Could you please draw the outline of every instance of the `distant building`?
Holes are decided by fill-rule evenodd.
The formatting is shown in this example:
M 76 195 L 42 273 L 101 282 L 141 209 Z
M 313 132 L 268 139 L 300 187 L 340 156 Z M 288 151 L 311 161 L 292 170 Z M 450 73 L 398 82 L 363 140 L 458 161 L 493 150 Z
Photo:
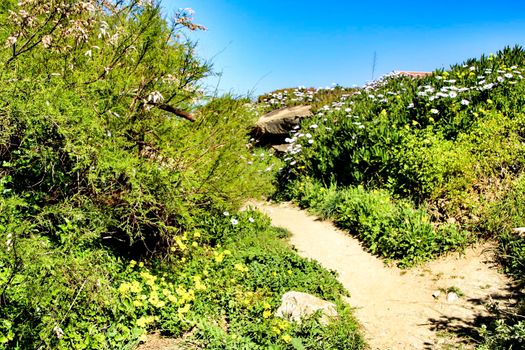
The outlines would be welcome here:
M 395 75 L 399 75 L 412 77 L 417 78 L 422 78 L 428 76 L 432 74 L 432 72 L 423 72 L 405 71 L 394 71 L 393 74 Z

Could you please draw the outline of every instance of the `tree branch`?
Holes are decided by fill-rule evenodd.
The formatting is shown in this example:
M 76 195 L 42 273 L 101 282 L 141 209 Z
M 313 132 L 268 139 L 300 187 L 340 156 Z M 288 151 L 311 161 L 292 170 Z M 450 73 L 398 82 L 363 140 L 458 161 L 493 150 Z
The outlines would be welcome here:
M 178 116 L 188 120 L 192 122 L 196 121 L 195 117 L 191 114 L 180 109 L 174 107 L 170 105 L 163 103 L 148 103 L 160 109 L 174 114 Z

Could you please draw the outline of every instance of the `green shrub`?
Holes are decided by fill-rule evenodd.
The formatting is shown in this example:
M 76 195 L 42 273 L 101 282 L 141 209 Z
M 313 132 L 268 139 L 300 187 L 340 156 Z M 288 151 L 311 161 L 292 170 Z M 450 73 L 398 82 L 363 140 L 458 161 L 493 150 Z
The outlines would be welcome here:
M 431 222 L 431 217 L 422 209 L 417 209 L 408 201 L 400 199 L 395 201 L 387 191 L 381 190 L 368 191 L 361 187 L 338 188 L 333 185 L 329 188 L 322 187 L 319 183 L 304 181 L 292 186 L 293 195 L 300 205 L 310 208 L 323 217 L 332 219 L 337 225 L 358 237 L 372 254 L 397 261 L 398 265 L 405 267 L 410 266 L 429 259 L 450 250 L 461 249 L 469 242 L 469 234 L 453 224 L 443 224 L 437 225 Z

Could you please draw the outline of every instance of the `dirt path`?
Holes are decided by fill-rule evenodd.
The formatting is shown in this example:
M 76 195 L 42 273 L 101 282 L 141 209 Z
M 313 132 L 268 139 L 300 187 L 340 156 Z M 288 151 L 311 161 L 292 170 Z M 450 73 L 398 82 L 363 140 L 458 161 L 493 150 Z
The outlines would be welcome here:
M 293 233 L 290 242 L 302 256 L 319 261 L 324 267 L 338 272 L 340 280 L 350 293 L 349 304 L 356 308 L 355 313 L 363 326 L 365 335 L 372 349 L 388 350 L 456 348 L 469 349 L 468 338 L 476 336 L 476 329 L 487 315 L 485 304 L 492 301 L 508 302 L 511 295 L 509 281 L 499 273 L 491 262 L 491 250 L 486 247 L 471 248 L 463 255 L 455 254 L 444 257 L 420 267 L 409 270 L 401 270 L 395 267 L 388 267 L 379 259 L 365 252 L 357 240 L 334 227 L 331 223 L 322 221 L 288 204 L 272 205 L 258 203 L 256 207 L 269 215 L 274 225 L 286 228 Z M 447 288 L 456 287 L 460 297 L 456 300 L 447 300 Z

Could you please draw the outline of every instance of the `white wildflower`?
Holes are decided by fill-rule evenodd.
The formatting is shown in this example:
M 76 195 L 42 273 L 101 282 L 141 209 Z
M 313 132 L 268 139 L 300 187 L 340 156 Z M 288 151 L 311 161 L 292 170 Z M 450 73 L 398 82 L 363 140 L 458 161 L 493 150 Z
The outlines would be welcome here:
M 6 41 L 6 46 L 11 46 L 15 44 L 16 44 L 17 40 L 17 37 L 15 36 L 9 36 Z
M 226 212 L 223 212 L 224 217 L 225 216 L 229 216 L 230 215 L 228 211 L 224 211 Z
M 233 225 L 237 225 L 238 224 L 238 220 L 234 218 L 231 218 L 231 224 Z
M 150 93 L 147 98 L 147 102 L 155 104 L 163 101 L 164 99 L 163 95 L 158 91 L 154 91 Z
M 434 108 L 429 111 L 433 114 L 439 114 L 439 110 L 438 110 Z
M 44 35 L 42 39 L 42 44 L 44 48 L 49 48 L 51 46 L 52 40 L 52 36 L 50 35 Z
M 251 217 L 250 216 L 248 220 L 250 223 L 254 223 L 256 221 Z
M 470 101 L 465 99 L 464 98 L 461 102 L 462 105 L 466 106 L 470 104 Z

